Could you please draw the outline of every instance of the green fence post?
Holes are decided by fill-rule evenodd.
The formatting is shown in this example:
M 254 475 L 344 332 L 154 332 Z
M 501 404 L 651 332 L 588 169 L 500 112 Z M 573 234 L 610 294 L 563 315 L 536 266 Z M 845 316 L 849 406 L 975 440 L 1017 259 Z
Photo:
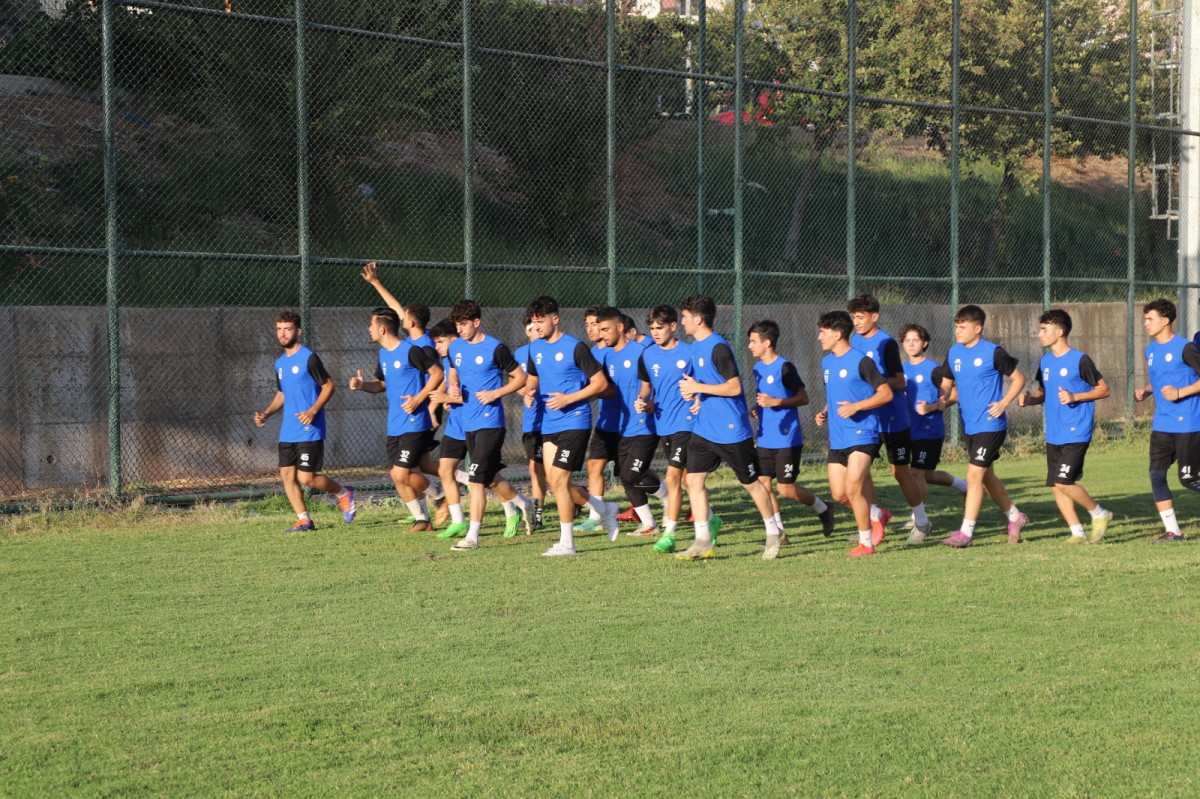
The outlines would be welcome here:
M 295 0 L 296 52 L 295 78 L 296 82 L 297 190 L 297 211 L 298 215 L 297 242 L 299 261 L 299 300 L 303 342 L 307 347 L 311 341 L 310 323 L 311 311 L 311 263 L 310 259 L 308 145 L 306 23 L 305 0 Z
M 471 15 L 471 0 L 462 0 L 462 32 L 463 54 L 462 91 L 462 133 L 463 141 L 462 158 L 463 180 L 463 233 L 464 297 L 475 298 L 474 214 L 473 189 L 473 82 L 472 69 L 473 65 Z
M 706 220 L 707 216 L 705 174 L 706 115 L 706 80 L 700 77 L 696 85 L 697 149 L 697 266 L 699 270 L 697 278 L 697 294 L 704 294 L 705 284 L 704 270 L 706 266 Z M 706 75 L 706 0 L 699 0 L 697 42 L 697 70 L 700 75 Z
M 848 87 L 846 177 L 846 251 L 847 299 L 852 298 L 857 294 L 856 275 L 856 230 L 855 226 L 856 208 L 856 75 L 856 38 L 857 16 L 856 0 L 850 0 L 848 5 L 847 28 L 848 63 Z
M 960 79 L 961 61 L 961 0 L 952 0 L 952 53 L 950 175 L 949 247 L 950 251 L 950 298 L 951 314 L 956 313 L 959 304 L 960 280 L 959 237 L 960 131 L 961 93 Z M 951 413 L 950 444 L 956 448 L 959 443 L 960 424 L 957 413 Z
M 1052 49 L 1051 29 L 1052 17 L 1051 0 L 1045 0 L 1044 6 L 1043 55 L 1043 116 L 1042 201 L 1042 225 L 1043 241 L 1042 254 L 1043 310 L 1049 310 L 1051 291 L 1050 285 L 1051 263 L 1051 220 L 1050 201 L 1051 179 Z
M 741 345 L 743 322 L 743 207 L 744 129 L 744 32 L 745 0 L 735 0 L 735 72 L 734 123 L 733 250 L 734 284 L 733 289 L 733 304 L 734 320 L 731 340 L 738 362 L 742 362 L 744 354 Z
M 1128 418 L 1132 420 L 1134 415 L 1135 333 L 1135 282 L 1136 278 L 1135 257 L 1135 205 L 1136 171 L 1135 172 L 1137 121 L 1137 60 L 1138 56 L 1137 35 L 1137 0 L 1130 0 L 1128 111 L 1129 130 L 1128 134 L 1127 175 L 1127 275 L 1126 320 L 1126 366 L 1127 372 L 1126 401 Z
M 112 0 L 103 0 L 101 28 L 102 106 L 102 151 L 105 210 L 105 239 L 107 266 L 106 326 L 107 331 L 108 383 L 108 407 L 109 493 L 114 500 L 120 500 L 122 484 L 120 378 L 120 312 L 116 175 L 114 64 L 114 37 Z
M 614 307 L 618 303 L 616 277 L 617 262 L 616 245 L 616 193 L 615 183 L 616 161 L 616 96 L 617 92 L 616 77 L 616 0 L 606 0 L 606 55 L 607 77 L 606 125 L 606 264 L 608 273 L 607 284 L 607 303 Z

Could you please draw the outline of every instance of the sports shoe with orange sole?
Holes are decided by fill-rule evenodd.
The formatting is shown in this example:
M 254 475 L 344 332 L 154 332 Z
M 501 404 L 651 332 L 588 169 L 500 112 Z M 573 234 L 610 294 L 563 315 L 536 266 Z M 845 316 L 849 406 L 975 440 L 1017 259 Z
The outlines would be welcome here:
M 871 522 L 871 537 L 872 547 L 877 546 L 884 539 L 886 532 L 886 526 L 892 517 L 892 515 L 887 509 L 880 509 L 880 518 Z
M 847 553 L 847 557 L 855 557 L 871 555 L 875 554 L 875 546 L 865 545 L 860 543 L 853 549 Z

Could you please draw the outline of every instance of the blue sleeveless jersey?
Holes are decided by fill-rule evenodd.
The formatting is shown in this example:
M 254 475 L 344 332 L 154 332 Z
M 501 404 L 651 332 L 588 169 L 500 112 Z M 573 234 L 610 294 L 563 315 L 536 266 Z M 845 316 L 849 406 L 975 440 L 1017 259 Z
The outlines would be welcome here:
M 903 391 L 894 391 L 892 400 L 877 410 L 880 420 L 881 432 L 888 433 L 899 432 L 910 428 L 912 422 L 910 418 L 907 397 Z M 895 341 L 886 331 L 879 329 L 870 337 L 857 336 L 850 341 L 853 347 L 862 351 L 874 361 L 879 372 L 887 379 L 893 376 L 884 363 L 883 350 L 886 343 Z
M 550 343 L 543 339 L 534 340 L 529 347 L 529 360 L 533 365 L 538 378 L 538 389 L 543 404 L 548 398 L 550 393 L 573 393 L 587 386 L 590 381 L 590 375 L 586 375 L 576 362 L 575 352 L 580 340 L 563 333 L 556 342 Z M 545 407 L 542 432 L 546 434 L 579 429 L 592 429 L 592 414 L 590 404 L 586 401 L 577 401 L 562 409 L 556 410 Z
M 1058 445 L 1091 441 L 1093 429 L 1095 403 L 1090 401 L 1062 405 L 1059 400 L 1059 389 L 1063 388 L 1074 394 L 1085 392 L 1094 388 L 1080 374 L 1080 362 L 1084 353 L 1074 349 L 1070 349 L 1060 357 L 1051 352 L 1046 352 L 1039 363 L 1040 375 L 1045 394 L 1044 410 L 1045 436 L 1047 443 Z
M 839 357 L 830 351 L 822 359 L 823 378 L 825 385 L 828 414 L 826 424 L 829 431 L 830 449 L 838 450 L 858 446 L 875 444 L 879 442 L 879 422 L 877 409 L 861 411 L 844 420 L 837 412 L 840 402 L 857 402 L 874 396 L 876 388 L 861 377 L 863 359 L 873 363 L 863 352 L 852 347 Z
M 693 433 L 709 441 L 720 444 L 730 444 L 753 438 L 745 395 L 740 393 L 733 397 L 721 397 L 708 394 L 700 394 L 701 406 L 693 428 Z M 722 384 L 727 380 L 712 363 L 714 350 L 722 345 L 728 348 L 726 340 L 718 334 L 712 333 L 702 341 L 693 341 L 692 346 L 692 367 L 695 381 L 705 384 Z
M 595 424 L 598 431 L 609 432 L 620 432 L 622 414 L 620 397 L 612 398 L 601 398 L 597 401 L 596 420 Z M 591 349 L 591 354 L 608 375 L 607 355 L 611 352 L 610 348 L 593 345 Z
M 1152 340 L 1145 349 L 1148 368 L 1148 376 L 1154 392 L 1155 402 L 1155 412 L 1152 423 L 1152 430 L 1171 433 L 1200 431 L 1200 395 L 1191 396 L 1175 402 L 1168 401 L 1162 395 L 1162 388 L 1169 385 L 1180 389 L 1200 380 L 1200 375 L 1183 360 L 1183 349 L 1189 342 L 1181 336 L 1176 335 L 1164 345 Z
M 461 338 L 453 340 L 449 347 L 450 358 L 459 377 L 460 387 L 464 402 L 456 411 L 462 411 L 462 425 L 465 430 L 472 431 L 505 427 L 505 418 L 502 400 L 497 400 L 489 404 L 483 404 L 477 398 L 476 393 L 483 390 L 497 390 L 507 383 L 507 376 L 501 367 L 496 364 L 496 350 L 504 345 L 497 339 L 486 334 L 481 342 L 472 344 Z
M 905 363 L 903 367 L 906 377 L 905 397 L 909 408 L 911 439 L 916 440 L 939 440 L 945 438 L 944 412 L 939 410 L 924 416 L 917 413 L 916 405 L 919 400 L 933 405 L 938 401 L 940 394 L 940 386 L 932 374 L 941 364 L 929 358 L 925 358 L 920 364 Z
M 522 413 L 522 433 L 541 432 L 544 410 L 540 394 L 534 396 L 534 406 L 530 408 L 525 407 L 524 402 L 521 403 Z M 514 354 L 514 358 L 523 371 L 527 372 L 527 364 L 529 348 L 528 344 L 519 348 Z
M 758 423 L 757 446 L 768 449 L 778 449 L 803 446 L 803 435 L 799 419 L 798 409 L 794 407 L 767 408 L 757 407 Z M 783 399 L 791 395 L 783 383 L 782 370 L 789 362 L 784 358 L 778 356 L 772 364 L 765 364 L 760 361 L 754 365 L 753 370 L 756 380 L 756 392 Z
M 295 414 L 307 411 L 317 399 L 322 386 L 310 372 L 310 360 L 315 354 L 302 344 L 292 356 L 282 355 L 274 362 L 278 386 L 284 396 L 279 441 L 285 443 L 291 443 L 324 440 L 326 427 L 324 407 L 315 415 L 311 425 L 302 425 Z
M 641 377 L 651 384 L 656 432 L 661 436 L 667 436 L 682 432 L 689 432 L 693 429 L 694 417 L 690 410 L 691 403 L 683 399 L 678 383 L 686 375 L 691 374 L 692 346 L 678 340 L 675 346 L 667 351 L 656 344 L 645 347 L 641 356 L 643 373 Z
M 379 365 L 378 374 L 385 382 L 385 390 L 388 403 L 388 435 L 395 436 L 430 430 L 432 426 L 427 401 L 423 403 L 410 415 L 401 408 L 406 401 L 405 397 L 418 394 L 428 381 L 428 374 L 411 364 L 413 342 L 407 339 L 390 351 L 381 347 L 379 351 Z
M 446 437 L 465 441 L 465 431 L 462 424 L 460 411 L 462 406 L 453 404 L 448 404 L 443 409 L 443 434 Z M 445 381 L 449 381 L 451 365 L 451 360 L 447 357 L 440 360 L 445 376 Z M 444 386 L 448 392 L 449 386 Z
M 604 349 L 607 378 L 616 386 L 617 396 L 612 400 L 618 403 L 619 414 L 618 421 L 618 431 L 622 437 L 633 437 L 657 434 L 653 414 L 636 411 L 635 404 L 641 385 L 639 374 L 639 360 L 645 345 L 628 340 L 620 350 L 609 348 Z
M 968 347 L 957 343 L 950 348 L 947 359 L 958 389 L 958 402 L 965 432 L 969 435 L 1006 430 L 1007 426 L 1006 413 L 995 419 L 988 412 L 989 405 L 1000 400 L 1004 394 L 1004 376 L 995 369 L 994 358 L 997 345 L 981 338 L 973 347 Z

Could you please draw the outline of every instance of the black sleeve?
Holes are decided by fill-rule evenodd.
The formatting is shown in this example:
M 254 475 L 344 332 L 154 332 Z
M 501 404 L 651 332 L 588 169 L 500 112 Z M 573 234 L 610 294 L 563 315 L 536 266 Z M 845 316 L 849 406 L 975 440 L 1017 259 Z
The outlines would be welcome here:
M 781 371 L 781 377 L 782 383 L 789 396 L 793 396 L 806 387 L 799 375 L 794 365 L 789 361 L 782 366 Z
M 939 368 L 941 369 L 941 379 L 948 379 L 952 382 L 957 382 L 949 359 L 949 355 L 947 358 Z M 939 381 L 939 388 L 940 386 L 940 379 Z
M 433 350 L 434 356 L 430 356 L 430 348 L 414 346 L 409 348 L 409 364 L 423 373 L 428 372 L 431 367 L 435 365 L 440 365 L 440 359 L 436 355 L 436 350 Z
M 993 363 L 995 369 L 1002 374 L 1009 377 L 1016 369 L 1018 364 L 1018 360 L 1009 355 L 1001 346 L 995 347 Z
M 940 364 L 931 371 L 931 380 L 940 393 L 941 385 L 942 381 L 947 378 L 953 380 L 953 374 L 946 364 Z
M 1200 374 L 1200 349 L 1193 343 L 1187 343 L 1183 349 L 1182 354 L 1183 362 Z
M 638 372 L 639 380 L 649 383 L 651 380 L 649 373 L 644 360 L 644 351 L 643 354 L 639 355 L 638 362 Z
M 859 374 L 862 379 L 876 389 L 885 383 L 886 379 L 878 370 L 873 359 L 864 356 L 860 362 L 859 367 Z
M 421 348 L 433 364 L 442 365 L 442 360 L 440 355 L 434 346 L 422 346 Z
M 592 354 L 589 347 L 582 342 L 578 342 L 576 347 L 574 356 L 576 364 L 589 379 L 602 369 L 601 365 L 596 360 Z
M 885 342 L 881 352 L 881 357 L 883 361 L 886 377 L 891 377 L 904 374 L 903 366 L 900 354 L 900 349 L 898 344 L 893 338 Z
M 493 359 L 494 364 L 503 371 L 506 376 L 521 367 L 516 361 L 510 349 L 505 344 L 501 343 L 495 348 Z
M 725 381 L 740 377 L 735 359 L 732 351 L 727 344 L 720 344 L 712 350 L 711 358 L 713 366 Z
M 1079 364 L 1079 370 L 1081 378 L 1090 385 L 1096 387 L 1103 378 L 1102 374 L 1100 373 L 1091 359 L 1087 354 L 1082 354 Z M 1198 350 L 1197 357 L 1200 358 L 1200 350 Z
M 330 378 L 330 377 L 319 356 L 313 353 L 308 360 L 307 367 L 308 374 L 311 376 L 318 386 L 323 386 Z
M 527 375 L 534 377 L 538 376 L 535 359 L 531 347 L 526 353 L 526 361 L 525 368 Z
M 1035 379 L 1041 391 L 1044 393 L 1045 388 L 1042 370 L 1039 366 L 1035 373 Z
M 374 375 L 376 380 L 381 381 L 385 381 L 385 376 L 383 372 L 382 367 L 380 363 L 377 358 L 376 362 L 376 366 Z

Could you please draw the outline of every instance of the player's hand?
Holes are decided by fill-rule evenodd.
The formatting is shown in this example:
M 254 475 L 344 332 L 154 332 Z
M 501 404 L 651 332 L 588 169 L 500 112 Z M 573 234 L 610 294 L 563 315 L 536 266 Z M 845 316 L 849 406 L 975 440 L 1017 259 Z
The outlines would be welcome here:
M 361 370 L 357 370 L 356 376 L 352 377 L 349 382 L 349 389 L 352 391 L 360 390 L 365 382 L 362 376 Z
M 409 395 L 402 395 L 402 399 L 405 400 L 401 406 L 402 410 L 407 414 L 411 414 L 418 408 L 420 403 L 416 399 L 416 397 Z
M 499 397 L 498 391 L 492 390 L 483 390 L 476 392 L 475 396 L 479 402 L 485 405 L 488 405 L 496 401 Z
M 701 400 L 699 396 L 693 397 L 692 403 L 689 407 L 689 412 L 694 415 L 700 414 L 701 406 Z
M 915 404 L 915 409 L 918 415 L 927 415 L 937 410 L 937 407 L 923 400 L 918 400 Z
M 307 426 L 311 424 L 316 414 L 311 409 L 295 414 L 296 418 L 300 421 L 302 425 Z
M 376 262 L 371 261 L 364 266 L 360 276 L 367 282 L 373 284 L 378 281 L 377 272 L 377 267 Z
M 757 420 L 759 417 L 757 405 L 749 410 L 749 414 L 751 418 Z
M 851 417 L 858 412 L 857 403 L 852 403 L 844 400 L 838 402 L 837 414 L 842 418 L 846 419 Z
M 265 426 L 267 414 L 260 412 L 254 412 L 254 421 L 257 427 L 261 428 Z
M 761 392 L 756 394 L 756 403 L 759 407 L 768 408 L 778 407 L 781 402 L 781 400 Z
M 826 422 L 828 417 L 828 413 L 827 409 L 823 409 L 823 410 L 817 413 L 814 418 L 815 424 L 819 427 L 824 426 Z
M 1017 398 L 1017 403 L 1019 407 L 1025 407 L 1030 405 L 1030 396 L 1029 392 L 1024 392 L 1019 394 Z
M 1181 397 L 1180 389 L 1173 386 L 1163 386 L 1162 393 L 1163 398 L 1169 401 L 1174 402 L 1180 399 Z
M 641 413 L 647 413 L 653 411 L 653 403 L 652 399 L 639 397 L 635 400 L 634 407 L 636 412 Z
M 691 375 L 687 375 L 679 381 L 679 387 L 683 398 L 690 401 L 696 397 L 699 392 L 700 385 Z
M 561 392 L 551 392 L 547 394 L 546 407 L 556 411 L 566 407 L 571 403 L 567 400 L 567 396 Z
M 532 409 L 535 405 L 535 396 L 533 392 L 526 392 L 522 391 L 523 403 L 526 408 Z
M 1069 405 L 1075 402 L 1075 398 L 1073 393 L 1068 391 L 1063 387 L 1060 386 L 1059 391 L 1059 400 L 1061 405 Z
M 1148 397 L 1152 394 L 1152 391 L 1148 390 L 1144 388 L 1140 388 L 1135 390 L 1134 395 L 1135 401 L 1140 402 L 1144 401 Z
M 987 414 L 993 418 L 998 418 L 1004 414 L 1006 406 L 1001 402 L 998 401 L 988 404 Z

